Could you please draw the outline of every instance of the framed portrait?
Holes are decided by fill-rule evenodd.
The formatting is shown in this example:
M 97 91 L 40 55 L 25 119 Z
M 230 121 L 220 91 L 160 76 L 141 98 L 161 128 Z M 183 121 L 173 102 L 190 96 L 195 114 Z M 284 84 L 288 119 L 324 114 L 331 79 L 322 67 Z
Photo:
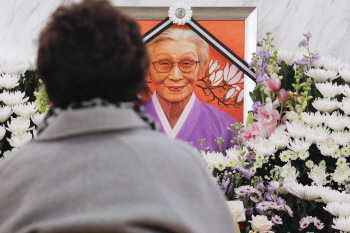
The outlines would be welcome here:
M 190 21 L 183 25 L 174 24 L 168 17 L 168 7 L 122 7 L 124 11 L 136 20 L 140 26 L 144 41 L 149 52 L 151 61 L 149 73 L 146 79 L 147 85 L 147 91 L 142 96 L 143 101 L 153 101 L 152 108 L 156 109 L 154 113 L 155 118 L 160 121 L 164 132 L 169 136 L 173 138 L 182 133 L 191 133 L 181 128 L 190 128 L 200 120 L 200 124 L 208 125 L 204 118 L 207 113 L 203 112 L 199 115 L 197 121 L 190 121 L 187 117 L 194 117 L 196 110 L 200 108 L 199 103 L 204 106 L 210 106 L 208 111 L 215 108 L 210 120 L 217 121 L 218 127 L 228 128 L 224 124 L 234 123 L 234 119 L 239 122 L 244 122 L 252 105 L 249 94 L 255 87 L 255 76 L 254 71 L 250 70 L 248 64 L 256 47 L 257 22 L 256 9 L 252 7 L 192 7 L 193 16 Z M 162 113 L 167 111 L 167 104 L 178 105 L 186 99 L 186 107 L 174 123 L 169 119 L 169 115 Z M 226 121 L 221 116 L 229 116 L 233 118 Z M 179 137 L 186 141 L 186 137 Z M 192 115 L 188 113 L 192 110 Z

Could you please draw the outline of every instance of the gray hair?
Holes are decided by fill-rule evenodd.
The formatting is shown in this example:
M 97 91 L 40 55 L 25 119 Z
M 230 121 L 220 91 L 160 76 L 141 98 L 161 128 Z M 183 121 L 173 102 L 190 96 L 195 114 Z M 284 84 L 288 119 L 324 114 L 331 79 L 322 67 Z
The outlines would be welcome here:
M 153 48 L 158 42 L 163 41 L 169 40 L 176 41 L 188 41 L 193 43 L 196 45 L 199 61 L 199 67 L 201 71 L 204 68 L 208 62 L 209 58 L 209 47 L 207 42 L 205 41 L 193 31 L 192 30 L 173 28 L 169 28 L 147 44 L 146 46 L 149 53 L 150 55 L 153 51 Z

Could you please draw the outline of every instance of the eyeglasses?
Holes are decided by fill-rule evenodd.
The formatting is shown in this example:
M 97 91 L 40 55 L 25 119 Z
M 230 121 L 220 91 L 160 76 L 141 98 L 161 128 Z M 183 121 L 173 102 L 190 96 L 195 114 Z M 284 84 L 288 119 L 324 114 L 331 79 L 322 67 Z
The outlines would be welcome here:
M 166 73 L 172 70 L 173 66 L 174 63 L 177 63 L 179 68 L 182 72 L 188 73 L 191 72 L 196 69 L 197 65 L 199 62 L 200 61 L 187 60 L 179 62 L 173 62 L 168 61 L 164 60 L 165 61 L 159 61 L 151 62 L 156 70 L 161 73 Z

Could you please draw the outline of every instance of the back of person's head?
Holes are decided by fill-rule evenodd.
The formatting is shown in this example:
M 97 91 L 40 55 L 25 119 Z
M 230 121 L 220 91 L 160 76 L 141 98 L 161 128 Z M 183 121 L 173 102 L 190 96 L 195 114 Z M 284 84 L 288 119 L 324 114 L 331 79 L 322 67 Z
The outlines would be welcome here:
M 73 102 L 86 101 L 98 97 L 113 103 L 135 100 L 137 93 L 143 86 L 149 63 L 149 59 L 141 36 L 139 27 L 135 21 L 120 13 L 118 9 L 105 0 L 86 0 L 80 3 L 59 7 L 52 15 L 50 20 L 39 36 L 38 65 L 38 72 L 46 86 L 49 98 L 55 106 L 64 107 Z

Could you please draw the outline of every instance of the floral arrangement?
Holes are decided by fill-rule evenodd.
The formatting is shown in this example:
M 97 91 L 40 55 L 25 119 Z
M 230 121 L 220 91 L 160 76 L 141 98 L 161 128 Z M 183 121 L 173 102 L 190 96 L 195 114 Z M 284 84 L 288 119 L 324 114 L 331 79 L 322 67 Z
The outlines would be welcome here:
M 312 37 L 310 33 L 304 34 L 305 39 L 299 43 L 299 47 L 305 48 L 305 53 L 279 50 L 275 49 L 271 33 L 267 33 L 267 37 L 258 42 L 259 52 L 254 54 L 250 67 L 255 69 L 257 85 L 250 95 L 254 102 L 253 109 L 248 116 L 246 128 L 239 124 L 232 125 L 229 130 L 235 130 L 237 137 L 231 141 L 236 145 L 225 152 L 201 152 L 211 174 L 215 177 L 229 201 L 241 202 L 244 206 L 245 218 L 232 212 L 242 228 L 242 232 L 334 232 L 339 231 L 350 232 L 350 213 L 346 208 L 350 203 L 350 170 L 348 159 L 350 152 L 350 67 L 336 59 L 328 57 L 322 57 L 317 53 L 310 52 L 309 42 Z
M 0 147 L 1 153 L 0 157 L 6 157 L 22 147 L 36 136 L 36 128 L 42 121 L 48 108 L 45 88 L 41 86 L 40 81 L 36 72 L 34 63 L 32 59 L 22 59 L 11 61 L 4 59 L 0 63 L 0 124 Z M 40 88 L 42 91 L 38 92 Z

